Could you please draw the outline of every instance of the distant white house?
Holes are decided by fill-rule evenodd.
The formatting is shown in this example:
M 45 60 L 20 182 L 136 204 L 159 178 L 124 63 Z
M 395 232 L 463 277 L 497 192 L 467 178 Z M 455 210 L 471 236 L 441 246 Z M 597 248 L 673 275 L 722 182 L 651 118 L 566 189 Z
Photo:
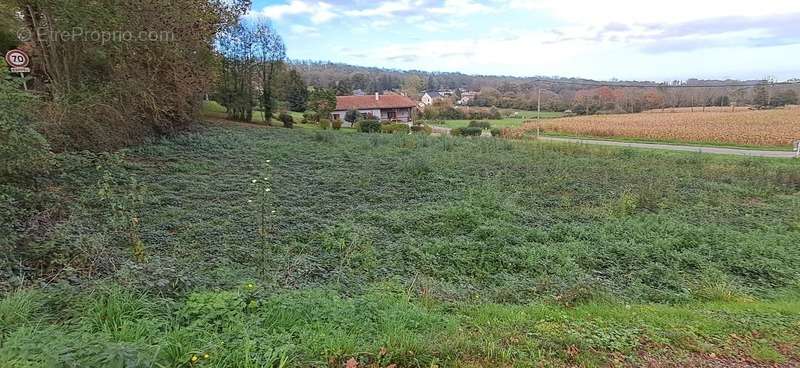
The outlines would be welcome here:
M 422 96 L 421 101 L 423 104 L 428 105 L 428 106 L 433 104 L 435 102 L 444 99 L 444 96 L 438 92 L 433 91 L 435 92 L 427 92 Z
M 478 96 L 478 92 L 464 92 L 461 94 L 461 98 L 457 103 L 460 105 L 467 105 Z

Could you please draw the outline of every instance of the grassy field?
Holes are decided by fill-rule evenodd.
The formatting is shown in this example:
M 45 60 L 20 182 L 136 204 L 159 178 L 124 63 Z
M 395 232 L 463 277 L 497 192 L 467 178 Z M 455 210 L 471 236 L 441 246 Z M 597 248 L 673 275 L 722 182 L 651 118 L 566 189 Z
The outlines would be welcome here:
M 518 112 L 518 115 L 514 117 L 507 117 L 496 120 L 485 120 L 490 122 L 493 128 L 513 128 L 520 127 L 529 119 L 536 119 L 536 111 L 509 110 L 507 111 L 503 111 L 504 115 L 510 112 Z M 431 124 L 433 125 L 450 128 L 460 128 L 467 127 L 471 120 L 443 120 Z M 563 114 L 559 112 L 542 112 L 541 115 L 542 119 L 551 119 L 563 117 Z
M 205 101 L 203 105 L 203 116 L 210 118 L 223 120 L 227 119 L 226 108 L 215 101 Z M 288 113 L 293 117 L 296 127 L 306 129 L 316 128 L 316 126 L 308 124 L 301 124 L 303 117 L 303 113 L 299 112 L 289 111 Z M 252 124 L 264 124 L 266 120 L 263 111 L 254 111 Z M 271 123 L 272 126 L 277 127 L 282 127 L 283 123 L 277 119 L 277 114 L 274 114 Z
M 128 150 L 115 156 L 74 155 L 61 157 L 69 171 L 60 190 L 70 194 L 70 215 L 32 249 L 56 255 L 57 272 L 27 275 L 13 282 L 29 285 L 0 298 L 0 367 L 340 367 L 352 359 L 362 367 L 595 366 L 729 366 L 733 364 L 797 364 L 800 359 L 800 169 L 796 161 L 729 157 L 488 139 L 368 134 L 209 124 L 189 134 Z M 125 215 L 119 222 L 120 208 L 137 219 L 134 229 Z M 131 247 L 131 231 L 141 239 L 143 247 Z
M 532 132 L 539 128 L 545 133 L 591 137 L 637 139 L 656 142 L 661 141 L 673 143 L 680 142 L 689 142 L 716 145 L 727 145 L 791 149 L 794 141 L 800 140 L 800 109 L 776 109 L 778 110 L 723 112 L 718 111 L 708 112 L 645 113 L 639 114 L 607 115 L 585 116 L 546 121 L 542 123 L 530 121 L 521 129 Z

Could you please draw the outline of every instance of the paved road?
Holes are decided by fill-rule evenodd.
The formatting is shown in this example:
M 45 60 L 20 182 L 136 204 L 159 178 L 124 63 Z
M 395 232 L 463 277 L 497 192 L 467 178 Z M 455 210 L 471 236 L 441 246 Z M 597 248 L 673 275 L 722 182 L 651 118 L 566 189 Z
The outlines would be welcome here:
M 797 153 L 790 151 L 770 151 L 743 149 L 714 147 L 688 146 L 665 144 L 656 144 L 627 142 L 568 138 L 546 137 L 539 137 L 538 140 L 558 142 L 599 145 L 648 149 L 653 149 L 692 152 L 759 157 L 784 158 L 795 158 Z M 451 129 L 443 127 L 433 126 L 434 133 L 445 135 L 449 134 Z
M 769 151 L 713 147 L 685 146 L 678 145 L 664 144 L 632 143 L 615 141 L 593 140 L 564 138 L 548 137 L 540 137 L 537 139 L 547 141 L 573 143 L 625 147 L 649 149 L 654 149 L 678 151 L 708 153 L 760 157 L 785 158 L 794 158 L 797 153 L 789 151 Z

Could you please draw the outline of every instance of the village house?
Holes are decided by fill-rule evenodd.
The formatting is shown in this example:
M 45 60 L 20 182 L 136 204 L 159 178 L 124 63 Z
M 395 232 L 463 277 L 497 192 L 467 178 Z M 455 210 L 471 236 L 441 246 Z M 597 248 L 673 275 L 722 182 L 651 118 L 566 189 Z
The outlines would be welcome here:
M 458 102 L 459 105 L 467 105 L 478 96 L 478 92 L 462 92 L 461 97 L 461 98 Z
M 422 97 L 421 99 L 422 103 L 428 106 L 432 105 L 434 102 L 445 99 L 444 98 L 444 96 L 438 92 L 426 92 Z
M 381 95 L 377 93 L 373 96 L 338 96 L 336 108 L 332 113 L 332 119 L 337 120 L 345 120 L 346 113 L 350 110 L 357 110 L 361 117 L 378 119 L 383 122 L 389 122 L 394 121 L 408 123 L 413 122 L 413 110 L 416 108 L 417 104 L 409 98 L 405 96 L 395 95 Z

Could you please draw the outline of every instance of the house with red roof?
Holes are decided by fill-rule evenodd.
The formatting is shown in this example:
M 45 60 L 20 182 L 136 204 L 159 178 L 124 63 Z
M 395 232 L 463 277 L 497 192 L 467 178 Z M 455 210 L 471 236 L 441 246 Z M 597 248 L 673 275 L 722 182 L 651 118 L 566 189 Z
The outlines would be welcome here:
M 381 95 L 377 93 L 373 96 L 372 95 L 362 96 L 338 96 L 336 108 L 332 113 L 333 120 L 344 120 L 348 110 L 356 110 L 365 118 L 369 118 L 370 116 L 383 122 L 388 122 L 392 121 L 409 123 L 413 121 L 413 111 L 417 106 L 416 102 L 405 96 L 397 95 Z

